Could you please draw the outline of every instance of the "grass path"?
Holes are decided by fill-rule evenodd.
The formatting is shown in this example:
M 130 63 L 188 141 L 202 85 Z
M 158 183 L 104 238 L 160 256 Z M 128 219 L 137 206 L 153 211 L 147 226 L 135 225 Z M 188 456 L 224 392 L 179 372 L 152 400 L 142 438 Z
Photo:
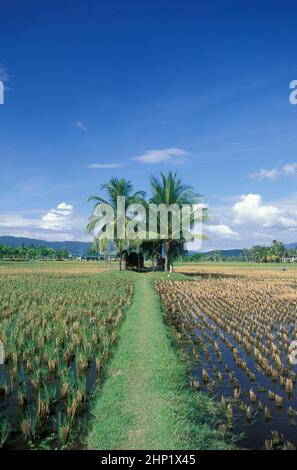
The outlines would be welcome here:
M 187 369 L 179 356 L 172 346 L 167 329 L 163 322 L 159 299 L 153 285 L 153 280 L 146 274 L 136 276 L 134 301 L 121 328 L 119 344 L 114 357 L 111 362 L 107 374 L 107 378 L 102 389 L 98 394 L 91 431 L 88 438 L 88 448 L 93 449 L 164 449 L 226 448 L 226 444 L 219 439 L 214 427 L 216 420 L 216 407 L 208 397 L 192 392 L 187 385 Z

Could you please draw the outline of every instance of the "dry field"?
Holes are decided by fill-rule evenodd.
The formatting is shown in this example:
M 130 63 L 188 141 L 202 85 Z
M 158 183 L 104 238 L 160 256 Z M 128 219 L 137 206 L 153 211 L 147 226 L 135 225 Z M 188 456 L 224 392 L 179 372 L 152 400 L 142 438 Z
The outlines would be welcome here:
M 268 264 L 242 263 L 238 262 L 230 263 L 225 262 L 223 263 L 176 263 L 173 270 L 177 273 L 195 276 L 206 276 L 207 274 L 221 276 L 252 277 L 253 279 L 258 278 L 269 278 L 282 280 L 283 279 L 297 279 L 297 264 Z M 285 266 L 285 271 L 282 270 Z
M 113 261 L 110 265 L 103 262 L 91 261 L 18 261 L 0 261 L 0 275 L 19 273 L 29 273 L 62 274 L 95 274 L 103 272 L 107 272 L 118 269 L 118 263 Z

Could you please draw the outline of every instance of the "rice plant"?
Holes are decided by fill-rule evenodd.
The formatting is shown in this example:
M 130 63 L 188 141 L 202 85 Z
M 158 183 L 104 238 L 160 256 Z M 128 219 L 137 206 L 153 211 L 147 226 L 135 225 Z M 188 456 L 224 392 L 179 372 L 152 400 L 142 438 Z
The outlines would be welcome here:
M 64 446 L 69 440 L 69 435 L 76 424 L 76 418 L 87 409 L 92 391 L 98 380 L 105 362 L 109 359 L 111 350 L 117 339 L 119 326 L 133 293 L 133 283 L 127 279 L 96 278 L 88 275 L 40 274 L 29 274 L 0 275 L 0 339 L 5 346 L 5 364 L 0 370 L 0 400 L 5 416 L 6 404 L 11 403 L 15 409 L 16 433 L 22 436 L 24 441 L 31 442 L 52 438 L 53 432 Z M 3 445 L 9 438 L 7 421 L 1 421 L 1 433 Z M 96 373 L 94 377 L 91 372 L 92 365 Z
M 0 448 L 3 448 L 7 441 L 10 433 L 11 432 L 11 428 L 8 419 L 4 418 L 0 418 Z
M 271 438 L 267 433 L 265 421 L 273 423 L 277 432 L 278 423 L 283 429 L 286 422 L 287 441 L 297 445 L 297 437 L 293 430 L 295 412 L 297 408 L 296 381 L 297 366 L 290 363 L 291 342 L 297 339 L 297 278 L 295 272 L 282 277 L 278 274 L 252 272 L 244 273 L 232 272 L 228 275 L 220 273 L 206 276 L 201 274 L 200 280 L 179 281 L 167 280 L 157 281 L 155 285 L 167 313 L 167 320 L 175 332 L 179 342 L 187 354 L 192 364 L 192 386 L 196 390 L 195 384 L 199 383 L 199 390 L 221 398 L 221 407 L 227 419 L 228 424 L 237 425 L 250 439 L 251 445 L 255 445 L 253 429 L 257 428 L 256 433 L 257 437 L 262 435 L 262 441 L 258 443 L 258 448 L 263 448 L 266 439 L 266 448 L 270 447 Z M 273 449 L 277 445 L 273 442 Z

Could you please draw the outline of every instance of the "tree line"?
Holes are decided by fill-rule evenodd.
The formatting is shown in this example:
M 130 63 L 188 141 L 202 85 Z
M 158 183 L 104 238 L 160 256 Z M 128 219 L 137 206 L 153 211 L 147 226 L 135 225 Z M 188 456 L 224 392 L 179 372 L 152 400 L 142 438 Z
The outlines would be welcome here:
M 69 253 L 67 249 L 63 248 L 58 249 L 54 249 L 50 247 L 39 246 L 31 245 L 27 247 L 23 245 L 19 247 L 11 246 L 4 245 L 0 244 L 0 259 L 19 259 L 23 260 L 30 259 L 48 259 L 59 260 L 64 259 L 69 257 Z
M 219 262 L 222 261 L 240 261 L 262 263 L 281 262 L 287 258 L 297 258 L 297 248 L 289 249 L 281 242 L 274 240 L 270 246 L 256 245 L 249 249 L 238 250 L 240 254 L 233 254 L 231 249 L 228 254 L 225 254 L 219 250 L 206 253 L 195 253 L 180 260 L 184 261 L 202 262 L 207 261 Z
M 269 262 L 280 262 L 284 259 L 290 257 L 297 257 L 297 248 L 292 249 L 288 249 L 283 243 L 273 239 L 271 246 L 265 246 L 257 245 L 249 249 L 243 249 L 243 256 L 245 261 L 262 262 L 266 263 Z

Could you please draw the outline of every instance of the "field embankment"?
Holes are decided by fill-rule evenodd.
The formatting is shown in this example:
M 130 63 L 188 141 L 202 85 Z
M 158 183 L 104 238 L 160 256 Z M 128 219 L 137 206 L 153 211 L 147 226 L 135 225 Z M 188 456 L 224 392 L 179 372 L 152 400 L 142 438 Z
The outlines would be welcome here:
M 149 274 L 135 276 L 135 294 L 133 303 L 121 328 L 120 339 L 116 353 L 108 368 L 107 379 L 98 395 L 91 432 L 88 439 L 88 448 L 93 449 L 207 449 L 227 448 L 214 429 L 217 418 L 217 409 L 213 401 L 205 395 L 194 392 L 188 385 L 188 374 L 187 367 L 172 346 L 169 332 L 163 321 L 159 298 L 154 288 L 153 277 Z

